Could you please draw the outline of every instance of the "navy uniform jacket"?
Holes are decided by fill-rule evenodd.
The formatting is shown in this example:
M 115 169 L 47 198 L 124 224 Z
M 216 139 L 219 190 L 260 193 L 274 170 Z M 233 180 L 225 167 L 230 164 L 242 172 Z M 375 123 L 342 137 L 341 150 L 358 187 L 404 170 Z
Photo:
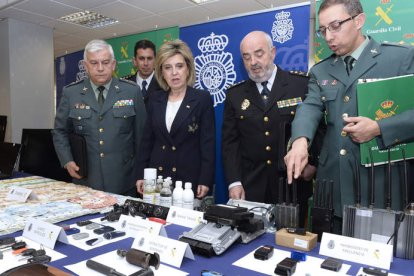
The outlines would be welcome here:
M 308 78 L 284 71 L 278 67 L 276 76 L 266 108 L 264 106 L 255 82 L 248 80 L 229 89 L 226 96 L 222 132 L 222 154 L 226 183 L 230 184 L 237 181 L 241 181 L 246 194 L 246 200 L 260 202 L 277 203 L 279 177 L 286 177 L 286 171 L 284 161 L 288 141 L 290 137 L 291 124 L 297 107 L 297 103 L 289 106 L 287 101 L 299 98 L 303 100 L 307 91 Z M 312 187 L 310 182 L 301 181 L 298 186 L 300 193 L 302 189 L 304 200 L 310 195 Z
M 140 142 L 146 117 L 145 107 L 137 85 L 129 81 L 124 81 L 113 78 L 101 112 L 89 79 L 69 85 L 64 88 L 62 98 L 56 116 L 53 138 L 56 151 L 62 166 L 73 160 L 67 135 L 72 131 L 85 137 L 87 146 L 88 164 L 88 179 L 74 180 L 74 183 L 83 184 L 95 189 L 121 194 L 135 187 L 136 175 L 134 171 Z
M 171 127 L 171 131 L 167 132 L 165 117 L 166 109 L 168 98 L 168 92 L 161 90 L 155 91 L 151 96 L 148 103 L 148 119 L 146 124 L 140 152 L 138 168 L 138 179 L 143 179 L 143 172 L 144 168 L 157 168 L 157 175 L 162 175 L 164 178 L 170 176 L 174 181 L 179 180 L 192 183 L 193 190 L 196 191 L 198 184 L 208 186 L 211 190 L 214 180 L 215 156 L 215 119 L 214 115 L 213 102 L 209 93 L 189 87 L 187 87 L 186 94 L 178 111 Z
M 353 175 L 355 158 L 360 162 L 359 144 L 352 141 L 348 135 L 342 132 L 344 125 L 342 116 L 345 112 L 350 116 L 358 116 L 356 96 L 356 84 L 358 79 L 371 78 L 384 78 L 414 73 L 414 49 L 404 46 L 385 44 L 378 44 L 372 38 L 355 64 L 349 77 L 346 72 L 344 63 L 340 57 L 333 55 L 317 64 L 310 70 L 309 94 L 305 101 L 298 109 L 292 128 L 292 140 L 302 136 L 311 141 L 318 124 L 326 112 L 327 131 L 320 155 L 318 170 L 318 179 L 334 180 L 334 207 L 336 216 L 342 216 L 342 206 L 354 204 L 354 197 L 355 193 L 353 187 L 354 180 Z M 378 122 L 382 135 L 376 138 L 379 144 L 384 147 L 391 147 L 402 142 L 413 141 L 414 125 L 414 109 L 401 114 L 385 119 Z M 392 186 L 392 209 L 402 209 L 400 198 L 401 196 L 400 183 L 402 168 L 401 162 L 393 165 L 392 175 L 393 179 Z M 386 166 L 375 166 L 376 200 L 375 208 L 384 208 L 385 189 L 384 191 Z M 362 205 L 367 206 L 368 197 L 369 169 L 360 165 L 362 192 Z
M 159 90 L 161 90 L 161 88 L 158 83 L 154 75 L 149 85 L 147 85 L 147 93 L 145 97 L 143 97 L 144 102 L 146 107 L 150 96 L 152 95 L 154 91 Z M 134 74 L 136 75 L 129 75 L 123 78 L 131 81 L 135 83 L 137 83 L 137 75 L 138 73 Z

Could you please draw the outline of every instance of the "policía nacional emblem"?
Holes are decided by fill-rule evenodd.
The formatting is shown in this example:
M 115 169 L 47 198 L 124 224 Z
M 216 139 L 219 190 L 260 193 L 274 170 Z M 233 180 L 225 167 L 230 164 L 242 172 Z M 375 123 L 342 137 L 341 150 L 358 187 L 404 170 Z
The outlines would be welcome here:
M 246 110 L 250 105 L 250 101 L 248 99 L 244 99 L 241 105 L 241 109 L 244 110 Z
M 276 13 L 275 17 L 276 21 L 273 22 L 272 31 L 271 30 L 273 42 L 274 41 L 275 41 L 282 44 L 291 39 L 293 34 L 294 28 L 292 21 L 293 20 L 289 18 L 290 16 L 290 12 L 280 11 L 282 12 Z
M 234 83 L 236 79 L 236 73 L 234 69 L 233 58 L 232 53 L 223 51 L 228 44 L 229 40 L 226 35 L 216 35 L 212 32 L 210 36 L 200 38 L 197 45 L 202 54 L 195 57 L 195 62 L 196 80 L 195 87 L 204 90 L 208 90 L 213 97 L 215 106 L 225 100 L 225 89 Z

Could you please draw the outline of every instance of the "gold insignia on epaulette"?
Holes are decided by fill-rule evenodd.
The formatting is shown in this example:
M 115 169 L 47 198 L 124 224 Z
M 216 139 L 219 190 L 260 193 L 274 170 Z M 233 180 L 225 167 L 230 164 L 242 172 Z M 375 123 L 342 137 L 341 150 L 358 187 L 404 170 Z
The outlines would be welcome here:
M 228 90 L 237 86 L 245 82 L 245 80 L 242 80 L 242 81 L 235 83 L 226 88 L 226 90 Z
M 248 99 L 244 99 L 241 105 L 241 109 L 244 110 L 246 110 L 250 105 L 250 101 Z
M 289 71 L 290 74 L 299 76 L 308 77 L 308 73 L 306 72 L 301 71 L 297 71 L 293 70 L 295 71 Z

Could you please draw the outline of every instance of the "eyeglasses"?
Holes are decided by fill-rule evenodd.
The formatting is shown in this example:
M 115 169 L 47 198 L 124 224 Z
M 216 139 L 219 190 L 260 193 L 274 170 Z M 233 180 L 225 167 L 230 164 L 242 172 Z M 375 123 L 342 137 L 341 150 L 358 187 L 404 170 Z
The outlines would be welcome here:
M 317 36 L 323 38 L 326 36 L 326 31 L 328 30 L 332 33 L 339 32 L 341 29 L 342 24 L 354 19 L 354 18 L 358 16 L 357 14 L 356 16 L 352 16 L 348 18 L 341 21 L 334 21 L 330 23 L 329 23 L 327 27 L 320 27 L 316 32 Z

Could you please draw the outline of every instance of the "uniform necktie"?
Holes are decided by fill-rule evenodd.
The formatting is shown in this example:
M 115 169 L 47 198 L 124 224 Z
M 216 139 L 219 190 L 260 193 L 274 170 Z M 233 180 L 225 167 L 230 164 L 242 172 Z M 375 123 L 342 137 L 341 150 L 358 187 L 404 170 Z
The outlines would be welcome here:
M 146 97 L 147 91 L 147 87 L 146 89 L 147 83 L 146 79 L 145 81 L 144 79 L 142 82 L 142 91 L 141 89 L 143 97 Z
M 263 88 L 261 94 L 264 105 L 266 106 L 266 104 L 267 104 L 270 93 L 270 92 L 267 86 L 268 82 L 269 81 L 265 81 L 260 84 L 264 87 Z
M 346 67 L 346 70 L 348 74 L 348 76 L 353 68 L 353 64 L 355 60 L 356 59 L 351 56 L 346 56 L 344 59 Z
M 99 92 L 98 99 L 98 103 L 101 110 L 102 108 L 105 100 L 104 97 L 103 92 L 105 89 L 105 87 L 104 86 L 100 86 L 97 88 Z

